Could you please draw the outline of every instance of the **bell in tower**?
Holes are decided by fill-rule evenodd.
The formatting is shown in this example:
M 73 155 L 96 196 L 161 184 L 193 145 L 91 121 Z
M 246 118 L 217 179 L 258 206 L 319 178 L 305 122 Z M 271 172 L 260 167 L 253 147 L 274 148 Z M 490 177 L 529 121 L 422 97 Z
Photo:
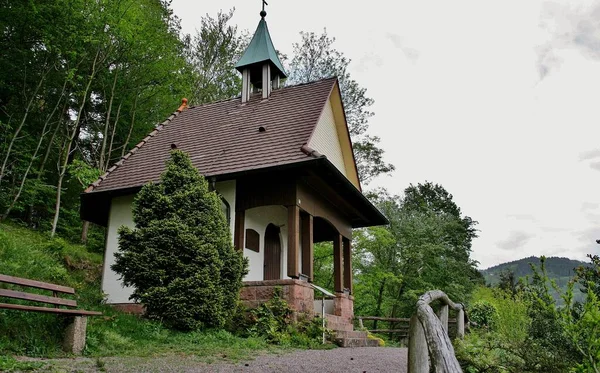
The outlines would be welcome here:
M 247 102 L 253 89 L 262 91 L 262 99 L 270 98 L 269 97 L 273 89 L 277 89 L 280 84 L 280 80 L 287 77 L 280 60 L 273 45 L 265 19 L 267 13 L 264 9 L 265 1 L 263 1 L 263 9 L 260 13 L 261 19 L 250 43 L 242 56 L 235 66 L 237 70 L 242 73 L 242 102 Z

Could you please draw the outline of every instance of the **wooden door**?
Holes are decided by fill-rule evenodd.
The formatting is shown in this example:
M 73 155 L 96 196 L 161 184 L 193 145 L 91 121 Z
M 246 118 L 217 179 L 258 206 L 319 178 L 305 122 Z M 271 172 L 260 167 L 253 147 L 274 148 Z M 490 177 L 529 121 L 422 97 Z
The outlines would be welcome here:
M 272 280 L 281 278 L 281 251 L 280 228 L 272 224 L 269 224 L 266 229 L 265 235 L 264 254 L 264 280 Z

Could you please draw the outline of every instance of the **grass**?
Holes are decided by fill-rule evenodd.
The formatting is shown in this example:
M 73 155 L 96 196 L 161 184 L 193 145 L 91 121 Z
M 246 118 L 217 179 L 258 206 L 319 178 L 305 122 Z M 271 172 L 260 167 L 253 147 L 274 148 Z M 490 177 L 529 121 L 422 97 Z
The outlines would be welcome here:
M 235 361 L 252 357 L 263 351 L 282 351 L 283 347 L 270 346 L 263 338 L 241 338 L 225 331 L 201 331 L 186 333 L 168 330 L 160 322 L 118 312 L 103 304 L 103 295 L 100 290 L 102 255 L 88 251 L 84 245 L 70 243 L 59 238 L 53 239 L 46 235 L 17 225 L 2 223 L 0 227 L 0 273 L 74 287 L 79 308 L 102 311 L 104 316 L 88 318 L 87 344 L 83 355 L 96 358 L 99 365 L 104 357 L 117 356 L 144 357 L 179 354 L 190 355 L 207 362 L 224 360 Z M 68 356 L 61 350 L 62 334 L 67 320 L 59 315 L 0 310 L 0 371 L 27 370 L 28 364 L 33 364 L 31 369 L 36 369 L 35 364 L 17 361 L 10 355 L 50 358 L 59 358 Z
M 29 362 L 19 361 L 14 358 L 10 356 L 4 356 L 0 355 L 0 372 L 14 372 L 33 371 L 42 368 L 45 364 L 41 362 Z

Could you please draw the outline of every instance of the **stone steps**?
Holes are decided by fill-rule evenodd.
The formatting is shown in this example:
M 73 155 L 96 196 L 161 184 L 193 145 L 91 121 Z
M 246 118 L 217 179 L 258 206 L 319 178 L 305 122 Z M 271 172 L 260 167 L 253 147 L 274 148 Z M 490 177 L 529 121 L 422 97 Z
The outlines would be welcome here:
M 327 324 L 327 328 L 334 331 L 334 332 L 343 331 L 353 331 L 353 325 L 351 324 L 338 323 L 334 323 L 328 322 Z
M 366 338 L 335 338 L 335 342 L 338 346 L 347 348 L 358 347 L 378 347 L 379 345 L 378 340 L 370 339 Z
M 367 338 L 368 333 L 365 331 L 336 331 L 335 334 L 336 334 L 336 338 Z
M 353 324 L 349 322 L 345 319 L 339 316 L 327 314 L 325 316 L 327 323 L 327 328 L 333 331 L 334 335 L 333 340 L 334 343 L 341 347 L 378 347 L 378 340 L 368 339 L 368 333 L 365 331 L 354 331 Z

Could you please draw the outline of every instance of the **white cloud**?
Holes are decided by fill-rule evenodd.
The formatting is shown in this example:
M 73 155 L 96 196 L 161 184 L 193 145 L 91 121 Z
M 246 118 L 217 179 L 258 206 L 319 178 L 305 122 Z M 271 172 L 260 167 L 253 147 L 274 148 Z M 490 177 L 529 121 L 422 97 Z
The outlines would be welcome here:
M 535 236 L 529 233 L 517 231 L 518 232 L 510 232 L 509 236 L 504 240 L 497 243 L 497 246 L 504 250 L 511 251 L 516 251 L 524 248 L 524 246 Z
M 556 52 L 562 49 L 575 48 L 588 57 L 594 59 L 600 59 L 600 4 L 594 1 L 581 0 L 574 2 L 564 2 L 548 1 L 543 4 L 541 15 L 541 27 L 549 34 L 549 40 L 538 49 L 539 56 L 538 67 L 541 79 L 545 77 L 549 71 L 560 66 L 563 60 Z

